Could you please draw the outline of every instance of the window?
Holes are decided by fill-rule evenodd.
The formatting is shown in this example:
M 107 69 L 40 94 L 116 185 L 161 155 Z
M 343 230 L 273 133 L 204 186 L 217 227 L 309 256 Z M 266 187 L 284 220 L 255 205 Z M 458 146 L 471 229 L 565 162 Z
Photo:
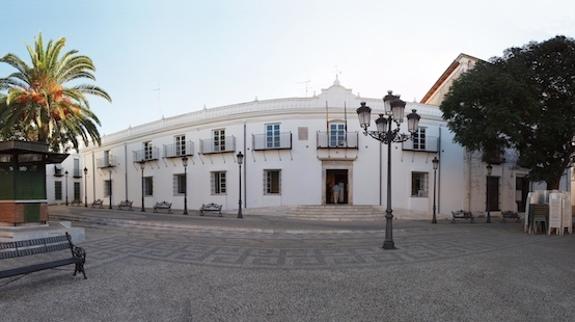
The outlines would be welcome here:
M 111 195 L 112 191 L 112 181 L 110 180 L 105 180 L 104 183 L 104 196 L 107 197 Z
M 279 148 L 280 146 L 280 125 L 279 123 L 276 123 L 272 124 L 267 124 L 265 125 L 266 129 L 266 147 L 269 148 Z
M 280 194 L 281 180 L 281 170 L 264 170 L 264 194 Z
M 152 196 L 153 194 L 153 177 L 149 176 L 151 177 L 145 177 L 143 178 L 144 182 L 144 196 Z
M 74 192 L 73 190 L 74 196 L 74 200 L 80 200 L 81 198 L 80 193 L 81 195 L 80 186 L 80 182 L 74 182 Z
M 221 151 L 225 151 L 225 129 L 216 129 L 218 130 L 213 130 L 213 134 L 214 140 L 213 139 L 214 147 L 214 152 Z
M 62 181 L 56 181 L 54 182 L 55 200 L 62 200 Z
M 183 156 L 187 155 L 186 152 L 186 141 L 185 143 L 186 138 L 185 135 L 179 135 L 181 136 L 176 136 L 175 139 L 176 156 Z
M 225 194 L 226 192 L 226 172 L 224 171 L 220 171 L 216 172 L 211 172 L 211 193 L 214 194 Z
M 175 174 L 173 177 L 174 191 L 174 195 L 178 195 L 185 194 L 186 192 L 187 187 L 186 182 L 186 178 L 185 174 Z
M 412 172 L 412 176 L 411 195 L 413 197 L 427 197 L 428 195 L 428 173 L 426 172 Z
M 413 148 L 416 150 L 425 150 L 426 148 L 426 128 L 420 127 L 419 127 L 413 136 Z
M 149 141 L 143 143 L 144 147 L 144 160 L 150 160 L 153 158 L 152 147 L 151 141 Z
M 298 127 L 298 140 L 308 140 L 308 128 L 306 127 Z
M 345 130 L 345 124 L 343 123 L 331 123 L 330 125 L 329 138 L 329 146 L 332 147 L 345 146 L 346 144 L 345 135 L 346 137 Z
M 109 166 L 111 162 L 110 157 L 110 152 L 111 151 L 108 150 L 104 151 L 104 165 Z
M 81 177 L 80 170 L 80 160 L 78 158 L 74 158 L 73 161 L 73 176 L 77 178 Z

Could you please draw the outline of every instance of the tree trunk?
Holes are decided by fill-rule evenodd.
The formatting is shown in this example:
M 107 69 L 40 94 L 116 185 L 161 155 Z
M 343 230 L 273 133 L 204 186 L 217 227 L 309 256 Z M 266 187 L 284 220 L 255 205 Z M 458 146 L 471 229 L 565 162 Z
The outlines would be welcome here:
M 550 178 L 547 180 L 546 181 L 547 186 L 547 190 L 559 190 L 561 175 L 560 176 L 552 178 Z

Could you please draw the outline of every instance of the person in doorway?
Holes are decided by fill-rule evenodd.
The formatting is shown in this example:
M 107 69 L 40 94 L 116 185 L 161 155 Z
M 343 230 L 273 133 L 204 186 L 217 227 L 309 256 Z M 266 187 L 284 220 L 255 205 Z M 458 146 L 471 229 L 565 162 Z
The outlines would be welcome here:
M 338 198 L 339 203 L 344 203 L 345 191 L 345 184 L 343 182 L 339 182 L 338 184 L 339 188 L 339 200 Z
M 339 184 L 334 184 L 332 187 L 333 203 L 336 204 L 338 203 L 339 199 L 340 192 L 341 186 L 340 188 Z

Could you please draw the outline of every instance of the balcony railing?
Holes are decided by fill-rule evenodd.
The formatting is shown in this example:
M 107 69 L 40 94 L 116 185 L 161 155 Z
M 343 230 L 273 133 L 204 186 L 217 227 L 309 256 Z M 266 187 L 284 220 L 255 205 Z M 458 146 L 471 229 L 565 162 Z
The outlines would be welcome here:
M 54 177 L 62 177 L 64 175 L 63 168 L 62 169 L 61 165 L 54 165 L 54 174 L 53 172 Z
M 82 178 L 82 174 L 80 170 L 81 169 L 75 168 L 73 170 L 73 178 Z
M 358 132 L 326 131 L 317 131 L 317 149 L 358 149 Z
M 235 136 L 226 136 L 223 145 L 219 143 L 221 142 L 216 142 L 212 139 L 208 139 L 200 140 L 200 153 L 205 154 L 223 153 L 230 152 L 235 152 Z
M 402 143 L 402 150 L 407 151 L 423 152 L 436 153 L 438 152 L 438 144 L 439 142 L 437 137 L 429 136 L 425 136 L 424 138 L 422 137 L 415 139 L 416 140 L 411 139 Z
M 116 166 L 116 162 L 115 158 L 111 155 L 110 156 L 98 159 L 97 162 L 97 167 L 100 168 L 105 168 L 114 167 Z
M 151 147 L 153 148 L 147 150 L 143 149 L 141 150 L 133 151 L 133 161 L 136 162 L 141 162 L 154 161 L 159 159 L 159 148 L 157 147 Z
M 175 144 L 164 145 L 164 157 L 167 158 L 175 158 L 187 156 L 192 156 L 194 153 L 194 145 L 192 141 L 185 141 L 185 144 L 179 144 L 173 143 Z
M 275 136 L 264 134 L 252 134 L 253 151 L 274 150 L 287 150 L 292 149 L 292 132 L 283 132 Z

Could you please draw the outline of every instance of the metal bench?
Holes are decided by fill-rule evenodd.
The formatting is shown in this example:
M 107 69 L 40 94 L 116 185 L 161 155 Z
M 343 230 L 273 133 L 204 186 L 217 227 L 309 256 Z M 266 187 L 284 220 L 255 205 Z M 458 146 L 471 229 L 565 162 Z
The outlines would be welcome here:
M 506 219 L 514 219 L 516 223 L 517 222 L 520 222 L 520 217 L 518 213 L 513 211 L 503 211 L 501 214 L 502 218 L 502 222 L 505 223 L 506 221 Z
M 119 203 L 118 208 L 120 210 L 133 210 L 132 203 L 133 205 L 133 201 L 128 200 L 124 200 Z
M 216 203 L 211 203 L 207 204 L 202 204 L 201 208 L 200 209 L 200 216 L 203 216 L 205 212 L 218 212 L 220 218 L 221 216 L 222 218 L 221 208 L 222 210 L 222 205 L 214 204 Z
M 73 201 L 72 199 L 71 206 L 82 206 L 82 201 L 78 199 L 74 199 Z
M 93 201 L 91 205 L 91 208 L 103 208 L 103 200 L 99 199 L 98 199 L 94 201 Z
M 452 216 L 451 223 L 455 223 L 457 219 L 470 220 L 470 223 L 474 223 L 474 218 L 473 214 L 469 211 L 460 210 L 458 211 L 452 211 Z
M 75 268 L 73 276 L 81 272 L 85 280 L 87 278 L 84 267 L 86 259 L 86 253 L 83 248 L 73 245 L 70 235 L 67 232 L 65 235 L 38 239 L 27 240 L 12 242 L 6 242 L 0 243 L 0 260 L 22 257 L 31 255 L 47 253 L 69 249 L 71 253 L 71 257 L 35 264 L 0 271 L 0 278 L 5 278 L 32 273 L 33 272 L 74 264 Z
M 153 210 L 154 213 L 157 213 L 159 209 L 160 210 L 167 210 L 169 214 L 170 212 L 171 214 L 171 209 L 172 203 L 170 203 L 165 201 L 161 201 L 163 202 L 158 202 L 154 205 Z

